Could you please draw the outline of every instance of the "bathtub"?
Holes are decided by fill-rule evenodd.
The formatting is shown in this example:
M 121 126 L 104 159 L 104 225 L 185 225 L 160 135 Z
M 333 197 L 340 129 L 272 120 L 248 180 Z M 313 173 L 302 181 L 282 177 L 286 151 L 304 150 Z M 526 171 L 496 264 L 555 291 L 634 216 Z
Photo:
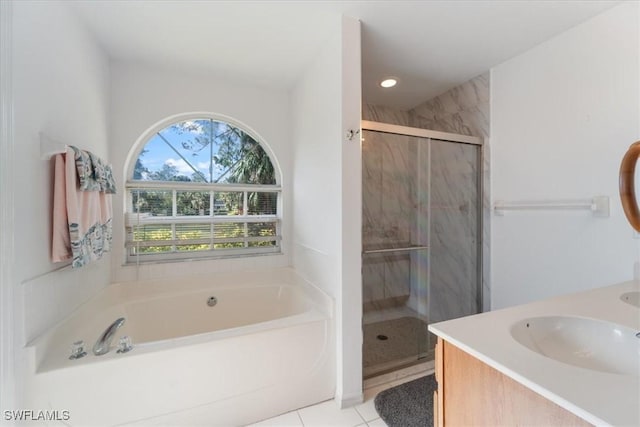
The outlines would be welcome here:
M 335 390 L 335 342 L 332 299 L 288 269 L 280 269 L 262 272 L 226 274 L 204 277 L 116 284 L 110 285 L 66 319 L 30 343 L 26 349 L 29 374 L 24 386 L 26 408 L 38 411 L 57 411 L 66 425 L 78 426 L 95 425 L 243 425 L 332 398 Z M 115 320 L 124 316 L 125 322 L 115 335 L 110 353 L 94 356 L 91 350 L 98 336 Z M 72 342 L 84 340 L 87 356 L 74 360 L 69 359 Z M 124 335 L 131 337 L 134 348 L 130 352 L 117 353 L 118 338 Z M 215 297 L 215 305 L 208 304 L 210 297 Z

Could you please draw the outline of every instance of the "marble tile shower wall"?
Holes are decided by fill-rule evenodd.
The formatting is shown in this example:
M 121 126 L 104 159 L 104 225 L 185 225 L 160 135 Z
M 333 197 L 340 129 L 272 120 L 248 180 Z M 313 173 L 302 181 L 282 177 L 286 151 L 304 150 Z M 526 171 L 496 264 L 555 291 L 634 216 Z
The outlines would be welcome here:
M 405 111 L 398 110 L 394 108 L 383 106 L 365 104 L 362 108 L 362 115 L 363 120 L 366 120 L 405 126 L 411 126 L 411 117 L 409 113 Z
M 487 73 L 473 79 L 415 107 L 408 112 L 410 125 L 415 127 L 459 134 L 476 136 L 484 138 L 489 136 L 490 93 L 489 88 L 489 74 Z
M 477 164 L 477 150 L 472 146 L 442 143 L 432 144 L 431 183 L 430 243 L 432 248 L 428 262 L 431 278 L 430 318 L 433 322 L 476 312 L 477 238 L 472 231 L 477 228 L 477 182 L 471 164 Z M 407 178 L 408 172 L 420 166 L 416 164 L 415 145 L 403 144 L 401 148 L 395 147 L 394 161 L 386 160 L 382 147 L 374 155 L 370 143 L 368 155 L 364 153 L 366 141 L 363 145 L 363 245 L 382 245 L 386 238 L 389 245 L 399 241 L 399 229 L 406 226 L 408 230 L 416 230 L 415 224 L 421 224 L 418 210 L 409 208 L 400 221 L 397 216 L 383 213 L 390 200 L 409 202 L 406 206 L 420 206 L 419 195 L 410 193 L 412 188 L 428 188 L 428 182 L 415 182 L 416 178 Z M 389 107 L 363 105 L 363 119 L 401 125 L 481 137 L 488 142 L 489 132 L 489 74 L 485 73 L 408 111 L 400 111 Z M 376 308 L 378 301 L 383 301 L 386 296 L 406 296 L 421 290 L 411 289 L 410 282 L 415 286 L 409 255 L 368 255 L 363 261 L 364 307 Z M 488 189 L 489 169 L 488 144 L 485 143 L 482 159 L 484 196 L 482 202 L 483 263 L 482 268 L 483 301 L 485 310 L 490 308 L 489 267 L 489 218 L 490 210 Z M 385 160 L 386 172 L 369 183 L 369 179 Z M 421 240 L 426 238 L 428 231 L 418 228 Z M 391 148 L 387 145 L 384 149 L 388 156 Z M 404 176 L 404 183 L 397 182 L 400 176 Z M 412 244 L 418 243 L 414 234 Z

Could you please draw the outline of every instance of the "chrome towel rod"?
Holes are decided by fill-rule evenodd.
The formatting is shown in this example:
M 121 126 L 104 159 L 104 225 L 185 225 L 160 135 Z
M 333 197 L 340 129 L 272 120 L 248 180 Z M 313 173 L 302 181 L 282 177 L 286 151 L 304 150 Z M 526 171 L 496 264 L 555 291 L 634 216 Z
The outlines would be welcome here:
M 408 246 L 410 247 L 394 248 L 379 249 L 373 250 L 369 250 L 363 251 L 363 254 L 390 253 L 388 252 L 403 252 L 419 250 L 427 249 L 429 247 L 427 246 Z

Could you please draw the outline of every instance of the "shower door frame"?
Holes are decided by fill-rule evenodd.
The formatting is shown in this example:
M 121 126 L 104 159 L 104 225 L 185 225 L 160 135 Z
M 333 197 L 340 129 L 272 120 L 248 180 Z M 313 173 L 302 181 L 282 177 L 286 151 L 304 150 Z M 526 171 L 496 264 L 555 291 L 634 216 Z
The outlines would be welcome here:
M 484 150 L 484 142 L 482 138 L 473 136 L 438 131 L 366 120 L 361 120 L 361 137 L 364 130 L 424 138 L 446 142 L 467 144 L 478 146 L 479 150 L 478 157 L 477 188 L 478 194 L 477 222 L 478 226 L 476 247 L 477 251 L 476 292 L 476 303 L 477 313 L 484 312 L 483 284 L 483 264 L 484 256 L 483 252 L 484 220 L 484 159 L 485 155 Z M 431 244 L 429 236 L 429 241 L 427 245 L 429 252 Z

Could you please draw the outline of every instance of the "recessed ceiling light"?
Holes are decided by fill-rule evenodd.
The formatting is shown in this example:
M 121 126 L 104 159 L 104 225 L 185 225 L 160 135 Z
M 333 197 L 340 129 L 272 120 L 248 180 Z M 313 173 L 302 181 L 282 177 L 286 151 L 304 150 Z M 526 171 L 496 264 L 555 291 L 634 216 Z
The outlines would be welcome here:
M 394 77 L 389 77 L 387 78 L 386 78 L 380 82 L 380 86 L 384 88 L 389 88 L 394 87 L 397 83 L 398 82 L 396 78 Z

